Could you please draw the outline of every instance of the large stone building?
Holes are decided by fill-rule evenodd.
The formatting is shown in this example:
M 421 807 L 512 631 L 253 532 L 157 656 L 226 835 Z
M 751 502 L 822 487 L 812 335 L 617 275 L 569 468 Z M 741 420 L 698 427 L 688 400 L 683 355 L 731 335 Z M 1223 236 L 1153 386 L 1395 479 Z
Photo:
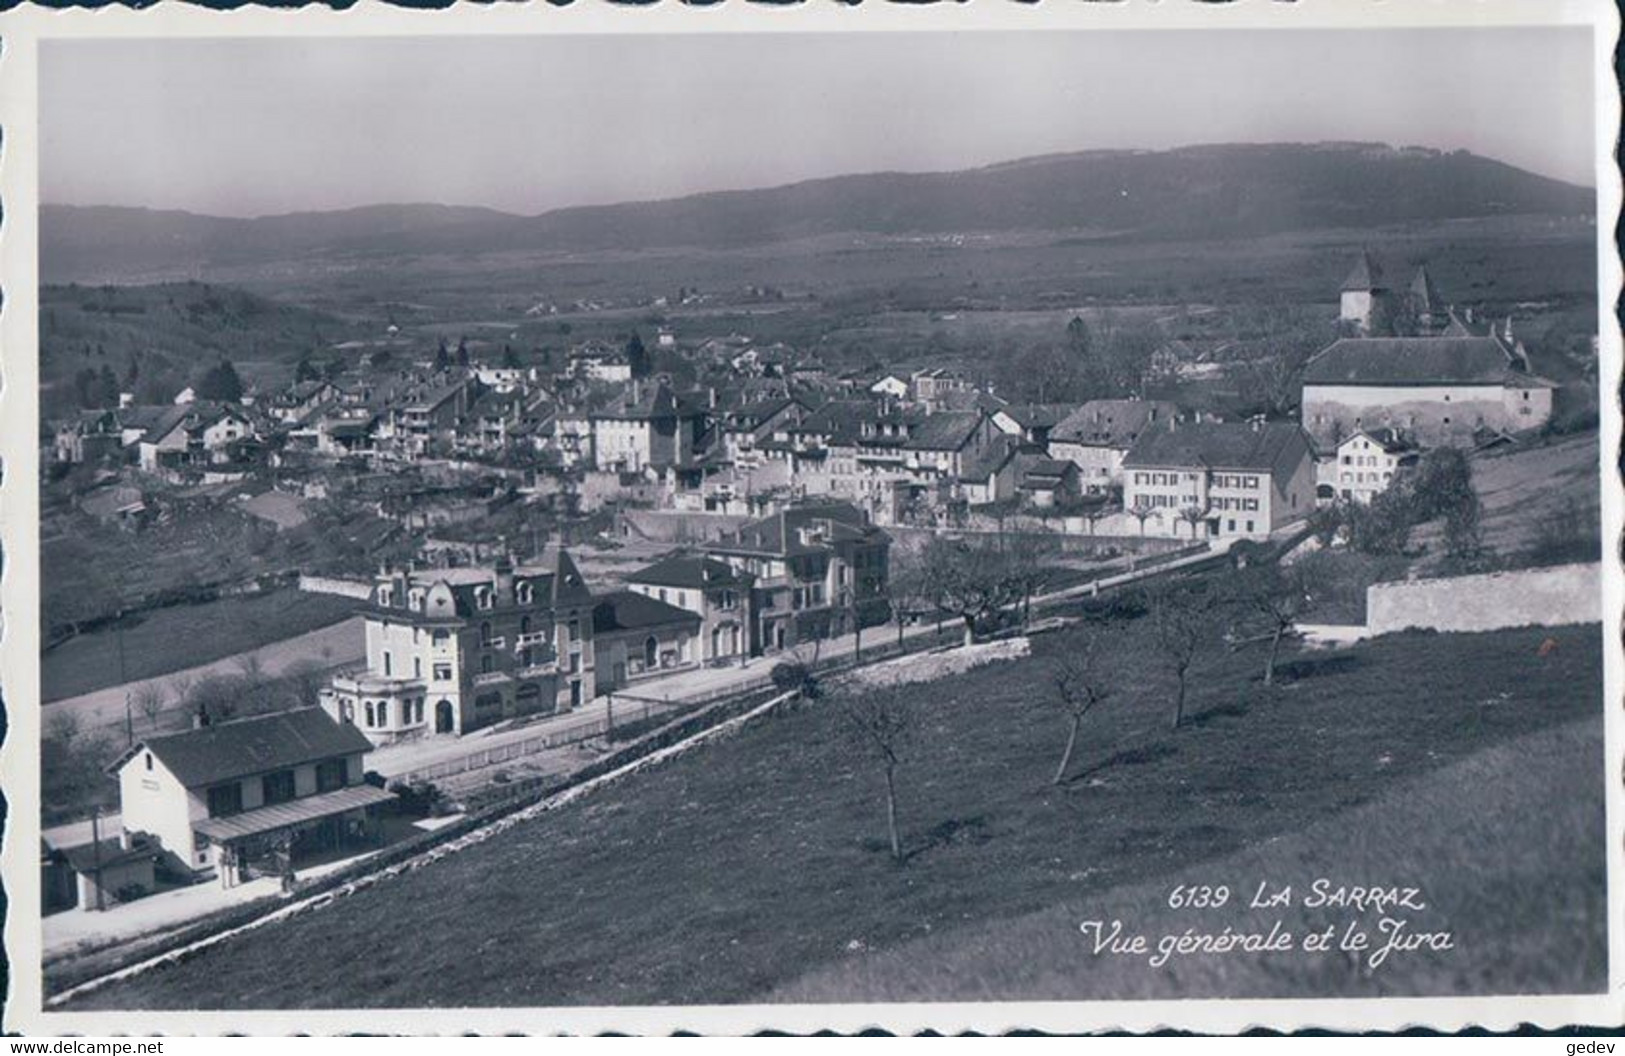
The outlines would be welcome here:
M 1302 380 L 1302 420 L 1321 453 L 1330 454 L 1344 438 L 1361 429 L 1388 428 L 1396 430 L 1423 446 L 1470 446 L 1488 434 L 1513 433 L 1540 427 L 1551 417 L 1554 383 L 1533 373 L 1523 349 L 1499 335 L 1392 338 L 1346 338 L 1337 341 L 1308 361 Z
M 1138 517 L 1146 534 L 1179 538 L 1266 538 L 1274 529 L 1308 515 L 1315 505 L 1315 466 L 1310 440 L 1294 423 L 1169 423 L 1168 427 L 1152 429 L 1142 434 L 1123 461 L 1124 509 Z
M 444 569 L 385 574 L 376 581 L 366 612 L 366 661 L 357 669 L 339 673 L 322 693 L 322 705 L 335 719 L 355 725 L 376 744 L 428 734 L 461 734 L 509 718 L 571 710 L 596 696 L 592 613 L 594 601 L 572 559 L 560 549 L 536 567 L 515 567 L 505 560 L 488 569 Z

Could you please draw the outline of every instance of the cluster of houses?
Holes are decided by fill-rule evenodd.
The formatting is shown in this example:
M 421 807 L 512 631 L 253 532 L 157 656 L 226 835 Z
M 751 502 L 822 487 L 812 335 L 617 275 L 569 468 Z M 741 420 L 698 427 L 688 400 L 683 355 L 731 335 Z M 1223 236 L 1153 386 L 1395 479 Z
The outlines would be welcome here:
M 123 405 L 61 422 L 54 445 L 58 462 L 120 461 L 151 474 L 227 480 L 298 459 L 355 459 L 377 468 L 452 463 L 519 469 L 535 494 L 564 494 L 590 508 L 618 500 L 679 511 L 761 516 L 807 499 L 851 502 L 877 524 L 958 524 L 978 506 L 1077 512 L 1110 503 L 1137 519 L 1140 534 L 1262 536 L 1317 502 L 1368 499 L 1421 450 L 1432 445 L 1477 445 L 1539 427 L 1551 418 L 1554 384 L 1535 373 L 1509 322 L 1491 327 L 1447 305 L 1424 266 L 1396 289 L 1369 255 L 1361 254 L 1340 293 L 1345 336 L 1310 357 L 1302 375 L 1298 421 L 1251 423 L 1203 420 L 1165 399 L 1102 399 L 1063 405 L 1012 405 L 950 368 L 834 376 L 780 346 L 758 346 L 737 335 L 709 339 L 683 352 L 724 367 L 729 384 L 685 388 L 653 370 L 641 343 L 583 342 L 547 369 L 483 363 L 363 367 L 331 379 L 308 379 L 241 405 L 195 400 L 189 390 L 164 407 Z M 100 497 L 115 517 L 141 510 L 141 494 L 128 488 Z M 678 350 L 676 335 L 663 328 L 653 341 L 657 351 Z
M 567 712 L 597 697 L 647 679 L 705 665 L 737 663 L 885 621 L 889 616 L 887 597 L 889 536 L 848 503 L 809 503 L 790 506 L 691 551 L 679 550 L 625 576 L 620 588 L 602 594 L 591 591 L 567 551 L 554 548 L 535 564 L 519 565 L 503 557 L 489 567 L 385 570 L 371 586 L 364 605 L 366 657 L 352 669 L 338 672 L 321 694 L 321 705 L 335 720 L 356 727 L 376 744 L 435 734 L 459 735 L 503 721 Z
M 227 887 L 375 846 L 391 792 L 368 780 L 363 759 L 374 747 L 429 736 L 458 736 L 496 724 L 566 713 L 597 697 L 700 665 L 734 664 L 886 620 L 889 537 L 849 504 L 829 503 L 788 507 L 700 549 L 674 552 L 627 575 L 615 590 L 593 592 L 566 550 L 556 549 L 529 565 L 501 559 L 489 567 L 382 570 L 363 601 L 365 660 L 332 674 L 316 706 L 210 725 L 202 712 L 193 729 L 138 740 L 109 768 L 118 780 L 121 810 L 106 832 L 42 847 L 42 887 L 47 912 L 76 905 L 102 908 L 166 887 L 213 876 Z

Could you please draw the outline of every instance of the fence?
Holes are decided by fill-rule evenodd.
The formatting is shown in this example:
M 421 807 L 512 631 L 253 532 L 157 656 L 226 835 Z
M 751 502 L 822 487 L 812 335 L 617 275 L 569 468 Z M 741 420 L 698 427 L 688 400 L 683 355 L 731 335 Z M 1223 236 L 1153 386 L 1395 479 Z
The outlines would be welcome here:
M 698 706 L 692 702 L 675 702 L 671 704 L 640 700 L 624 710 L 611 707 L 604 715 L 585 717 L 573 722 L 552 725 L 535 736 L 479 750 L 451 759 L 421 767 L 398 775 L 395 779 L 406 783 L 439 781 L 452 776 L 497 765 L 552 749 L 609 736 L 613 727 L 643 722 L 658 712 L 681 710 Z M 728 691 L 727 696 L 745 691 L 735 688 Z

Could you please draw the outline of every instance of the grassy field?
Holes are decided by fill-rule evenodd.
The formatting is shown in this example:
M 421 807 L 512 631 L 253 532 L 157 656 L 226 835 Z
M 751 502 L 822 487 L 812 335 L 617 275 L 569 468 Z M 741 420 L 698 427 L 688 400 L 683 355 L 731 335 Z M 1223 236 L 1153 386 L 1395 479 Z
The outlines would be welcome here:
M 186 669 L 336 623 L 356 614 L 354 599 L 284 589 L 262 595 L 225 598 L 203 604 L 175 606 L 129 618 L 123 632 L 124 679 L 120 679 L 119 634 L 111 629 L 73 638 L 44 655 L 41 672 L 43 700 L 49 701 L 71 697 L 109 686 Z
M 1393 876 L 1457 834 L 1513 854 L 1433 867 L 1421 878 L 1441 903 L 1481 909 L 1448 974 L 1404 978 L 1400 991 L 1422 993 L 1456 985 L 1483 992 L 1548 992 L 1602 984 L 1594 953 L 1601 934 L 1602 825 L 1601 638 L 1597 626 L 1460 636 L 1413 634 L 1378 639 L 1344 652 L 1292 656 L 1275 691 L 1260 686 L 1256 653 L 1212 653 L 1197 664 L 1188 726 L 1168 731 L 1169 686 L 1139 620 L 1120 628 L 1105 649 L 1120 689 L 1088 719 L 1068 783 L 1049 784 L 1065 733 L 1062 717 L 1046 704 L 1050 664 L 1077 651 L 1083 629 L 1036 638 L 1033 658 L 906 690 L 922 718 L 898 776 L 907 864 L 894 865 L 885 849 L 880 770 L 855 744 L 832 703 L 809 704 L 515 829 L 438 864 L 86 997 L 86 1008 L 240 1008 L 470 1006 L 756 1001 L 779 995 L 809 972 L 831 972 L 820 999 L 862 997 L 861 985 L 842 982 L 843 964 L 932 940 L 968 988 L 989 929 L 1030 928 L 1035 914 L 1056 913 L 1231 873 L 1207 866 L 1250 851 L 1262 878 L 1289 877 L 1314 863 L 1289 836 L 1311 830 L 1311 844 L 1393 845 Z M 1517 931 L 1587 939 L 1568 959 L 1521 959 L 1525 949 L 1484 937 L 1505 913 L 1520 922 Z M 1494 762 L 1521 737 L 1569 728 L 1563 751 L 1529 752 L 1510 770 Z M 1332 992 L 1373 993 L 1389 985 L 1347 970 L 1325 979 Z M 1427 809 L 1378 826 L 1370 813 L 1416 794 Z M 1516 811 L 1549 834 L 1538 852 L 1508 841 L 1530 824 L 1506 819 Z M 1545 889 L 1517 888 L 1536 854 L 1550 864 Z M 993 974 L 988 997 L 1030 992 Z M 1418 783 L 1459 763 L 1443 788 Z

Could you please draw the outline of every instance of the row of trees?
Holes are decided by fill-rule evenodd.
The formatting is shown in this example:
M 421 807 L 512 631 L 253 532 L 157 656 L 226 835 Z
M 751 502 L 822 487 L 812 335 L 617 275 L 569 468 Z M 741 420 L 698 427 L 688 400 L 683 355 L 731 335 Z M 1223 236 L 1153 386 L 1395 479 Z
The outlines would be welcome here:
M 1312 561 L 1291 566 L 1256 564 L 1219 577 L 1159 579 L 1138 590 L 1132 607 L 1147 624 L 1138 642 L 1154 651 L 1157 662 L 1172 682 L 1171 728 L 1176 731 L 1186 723 L 1187 694 L 1200 665 L 1219 649 L 1263 648 L 1262 684 L 1274 686 L 1281 647 L 1294 626 L 1312 607 Z M 1121 660 L 1133 646 L 1115 619 L 1107 619 L 1078 647 L 1056 660 L 1049 673 L 1049 692 L 1037 695 L 1034 701 L 1060 714 L 1065 732 L 1064 743 L 1050 782 L 1059 785 L 1068 778 L 1084 723 L 1103 703 L 1124 691 L 1128 674 Z M 892 858 L 900 862 L 906 858 L 898 824 L 898 775 L 922 721 L 922 698 L 899 687 L 865 688 L 863 692 L 837 695 L 834 704 L 860 747 L 878 764 L 884 781 L 886 822 Z M 1002 597 L 990 583 L 1001 581 L 997 572 L 988 573 L 973 586 L 965 582 L 976 562 L 967 559 L 971 550 L 959 550 L 948 563 L 956 570 L 942 578 L 944 597 L 964 602 L 963 613 L 983 614 Z M 1009 605 L 1012 581 L 1005 579 L 1003 600 Z M 968 635 L 973 617 L 966 614 Z
M 66 818 L 83 816 L 94 806 L 110 807 L 116 799 L 116 789 L 104 771 L 133 740 L 144 735 L 176 728 L 196 717 L 215 723 L 313 705 L 325 680 L 326 667 L 316 660 L 298 663 L 279 675 L 267 675 L 257 658 L 250 654 L 238 663 L 237 670 L 196 678 L 180 672 L 161 683 L 153 679 L 140 684 L 130 693 L 128 724 L 117 726 L 91 726 L 82 722 L 74 711 L 66 708 L 51 708 L 42 731 L 42 772 L 46 775 L 43 796 L 50 813 Z

